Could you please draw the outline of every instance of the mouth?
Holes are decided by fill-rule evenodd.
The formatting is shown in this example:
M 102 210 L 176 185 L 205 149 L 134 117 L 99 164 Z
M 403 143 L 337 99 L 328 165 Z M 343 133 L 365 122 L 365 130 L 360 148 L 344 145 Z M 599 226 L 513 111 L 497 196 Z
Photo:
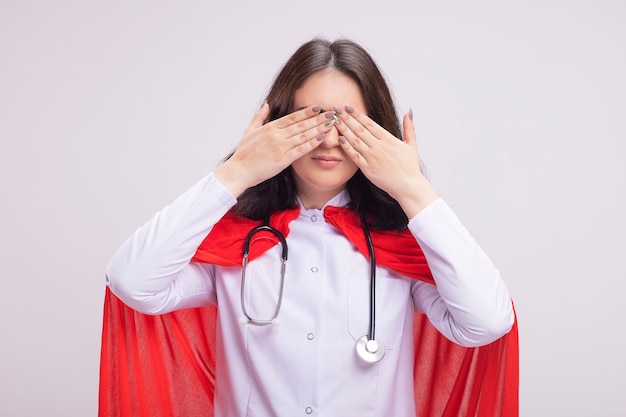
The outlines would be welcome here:
M 328 161 L 337 161 L 337 162 L 341 161 L 341 158 L 333 156 L 328 156 L 320 155 L 322 156 L 316 156 L 311 158 L 315 160 Z
M 336 166 L 342 161 L 341 158 L 335 157 L 336 156 L 320 155 L 322 156 L 318 156 L 312 157 L 312 160 L 319 166 L 323 168 L 332 168 Z

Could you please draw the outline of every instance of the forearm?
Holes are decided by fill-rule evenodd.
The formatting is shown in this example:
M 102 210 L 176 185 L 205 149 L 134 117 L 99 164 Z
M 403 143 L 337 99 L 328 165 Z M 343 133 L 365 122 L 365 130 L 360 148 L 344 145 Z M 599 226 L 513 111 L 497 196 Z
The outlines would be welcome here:
M 182 271 L 187 267 L 197 248 L 213 227 L 236 201 L 234 197 L 211 174 L 201 180 L 136 231 L 117 251 L 107 266 L 107 281 L 112 291 L 126 303 L 137 310 L 148 312 L 158 312 L 173 302 L 171 297 L 180 297 L 182 294 L 172 294 L 172 290 L 192 295 L 203 291 L 202 286 L 206 284 L 193 269 Z M 186 282 L 176 282 L 177 279 Z
M 421 299 L 420 303 L 433 324 L 448 337 L 460 344 L 471 346 L 486 344 L 504 335 L 511 327 L 514 320 L 510 296 L 499 272 L 449 207 L 443 200 L 439 199 L 424 209 L 409 223 L 409 227 L 423 250 L 437 286 L 418 286 L 414 295 Z

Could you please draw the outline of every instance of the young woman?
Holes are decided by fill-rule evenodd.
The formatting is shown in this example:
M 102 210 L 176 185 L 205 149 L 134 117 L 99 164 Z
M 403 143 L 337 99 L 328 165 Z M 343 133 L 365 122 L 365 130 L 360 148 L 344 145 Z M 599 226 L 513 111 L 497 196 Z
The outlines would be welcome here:
M 510 294 L 496 269 L 422 173 L 411 110 L 404 116 L 400 127 L 390 92 L 374 62 L 364 49 L 349 40 L 312 40 L 299 48 L 279 73 L 263 105 L 251 121 L 233 155 L 138 230 L 121 246 L 107 267 L 108 288 L 131 309 L 153 316 L 206 305 L 217 307 L 214 366 L 209 373 L 216 383 L 207 394 L 217 416 L 389 416 L 442 415 L 477 415 L 479 410 L 501 400 L 501 392 L 485 393 L 500 383 L 483 383 L 499 365 L 480 365 L 480 351 L 470 348 L 500 343 L 515 323 Z M 441 382 L 437 369 L 427 369 L 436 363 L 471 375 Z M 260 231 L 249 238 L 250 256 L 242 265 L 244 244 L 249 231 L 263 223 L 281 231 Z M 416 325 L 422 316 L 445 342 L 423 339 L 430 331 Z M 466 378 L 475 378 L 472 388 L 453 386 Z M 463 358 L 447 344 L 466 348 Z M 165 369 L 167 375 L 186 371 Z

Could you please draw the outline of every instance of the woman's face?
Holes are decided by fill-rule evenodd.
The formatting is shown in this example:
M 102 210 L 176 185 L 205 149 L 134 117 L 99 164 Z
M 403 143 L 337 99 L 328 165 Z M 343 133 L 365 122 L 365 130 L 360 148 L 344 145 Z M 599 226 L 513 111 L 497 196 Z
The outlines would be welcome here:
M 293 162 L 292 166 L 299 197 L 305 208 L 322 208 L 325 203 L 340 192 L 344 188 L 349 179 L 357 172 L 358 168 L 354 162 L 345 154 L 338 141 L 338 130 L 333 126 L 321 144 L 314 150 Z M 297 109 L 317 105 L 321 105 L 324 111 L 333 110 L 334 104 L 342 109 L 347 104 L 366 114 L 366 107 L 358 85 L 352 78 L 336 70 L 328 69 L 313 73 L 295 93 L 293 106 Z

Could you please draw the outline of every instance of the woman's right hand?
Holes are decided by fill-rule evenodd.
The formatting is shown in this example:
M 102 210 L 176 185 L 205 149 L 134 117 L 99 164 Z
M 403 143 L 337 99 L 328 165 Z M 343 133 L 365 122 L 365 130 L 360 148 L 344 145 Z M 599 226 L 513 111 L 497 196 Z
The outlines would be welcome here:
M 335 114 L 332 110 L 321 114 L 321 106 L 312 106 L 296 111 L 276 120 L 263 124 L 269 114 L 269 105 L 266 102 L 253 118 L 244 132 L 243 136 L 234 153 L 229 159 L 215 169 L 214 176 L 235 196 L 239 196 L 244 190 L 260 183 L 278 174 L 293 162 L 314 149 L 322 143 L 325 135 L 332 127 L 333 123 L 329 123 Z

